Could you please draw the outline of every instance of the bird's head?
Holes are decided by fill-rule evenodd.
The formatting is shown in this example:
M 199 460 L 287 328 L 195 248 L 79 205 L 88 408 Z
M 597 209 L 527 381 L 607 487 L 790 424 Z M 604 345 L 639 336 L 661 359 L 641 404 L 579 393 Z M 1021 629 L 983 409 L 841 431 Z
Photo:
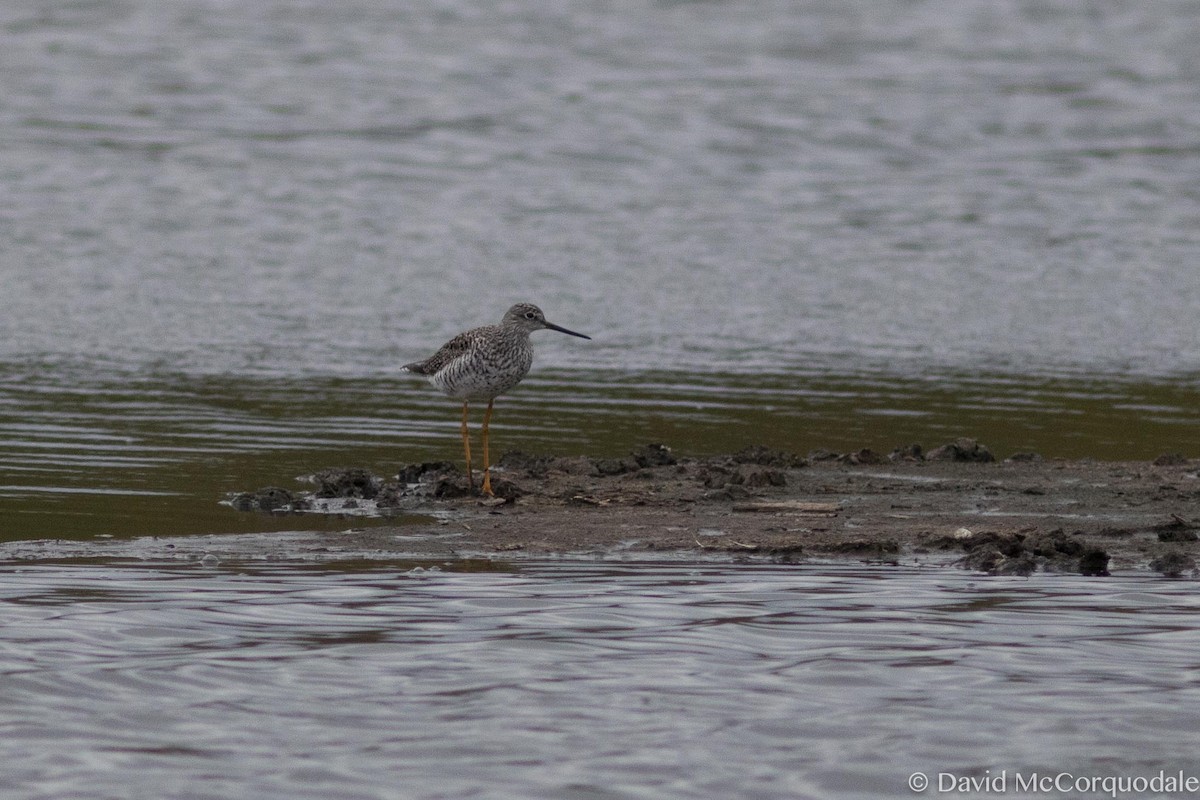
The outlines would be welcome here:
M 541 309 L 535 305 L 527 303 L 518 303 L 511 307 L 504 316 L 502 324 L 520 327 L 530 332 L 542 329 L 549 329 L 581 338 L 590 339 L 591 337 L 570 330 L 554 324 L 547 321 Z

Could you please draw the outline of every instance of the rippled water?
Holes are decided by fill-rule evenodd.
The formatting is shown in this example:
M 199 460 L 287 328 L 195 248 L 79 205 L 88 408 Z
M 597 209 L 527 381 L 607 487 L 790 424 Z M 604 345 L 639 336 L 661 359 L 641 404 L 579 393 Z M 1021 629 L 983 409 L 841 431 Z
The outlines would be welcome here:
M 1076 578 L 991 579 L 899 569 L 630 564 L 357 561 L 321 564 L 64 562 L 9 563 L 0 594 L 0 724 L 5 765 L 0 784 L 6 794 L 25 797 L 492 797 L 533 798 L 722 797 L 873 797 L 905 795 L 909 773 L 1072 772 L 1078 775 L 1147 775 L 1195 767 L 1192 732 L 1200 725 L 1195 620 L 1199 602 L 1186 584 L 1128 578 L 1082 583 Z
M 14 2 L 0 10 L 0 77 L 3 81 L 5 272 L 0 361 L 46 354 L 134 366 L 165 365 L 191 372 L 376 374 L 473 323 L 493 321 L 514 298 L 540 301 L 552 318 L 596 337 L 591 345 L 553 345 L 553 359 L 586 369 L 785 370 L 869 365 L 1073 368 L 1171 375 L 1199 373 L 1199 245 L 1200 7 L 1186 1 L 1101 7 L 1089 2 L 833 2 L 496 4 L 274 1 L 239 4 L 96 0 L 83 3 Z
M 513 300 L 538 301 L 552 320 L 595 337 L 590 343 L 539 333 L 536 373 L 497 408 L 494 448 L 618 455 L 651 440 L 697 455 L 762 443 L 794 450 L 877 448 L 975 435 L 996 451 L 1108 459 L 1200 452 L 1200 188 L 1200 5 L 997 0 L 497 3 L 150 0 L 12 1 L 0 12 L 0 541 L 344 529 L 347 521 L 241 515 L 216 503 L 227 492 L 283 483 L 328 465 L 362 465 L 387 476 L 401 462 L 457 457 L 455 408 L 395 371 L 466 326 L 494 321 Z M 739 797 L 895 796 L 913 770 L 1064 769 L 1114 774 L 1187 766 L 1196 687 L 1192 595 L 1179 585 L 1133 579 L 989 581 L 911 571 L 537 564 L 322 564 L 85 562 L 63 558 L 5 566 L 0 634 L 0 793 L 32 797 Z

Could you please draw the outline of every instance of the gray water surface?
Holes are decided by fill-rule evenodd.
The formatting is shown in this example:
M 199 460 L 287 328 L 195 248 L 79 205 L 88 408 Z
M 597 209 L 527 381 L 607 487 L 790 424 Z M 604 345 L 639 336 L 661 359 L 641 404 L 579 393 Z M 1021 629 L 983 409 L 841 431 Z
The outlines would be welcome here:
M 1196 311 L 1200 306 L 1200 6 L 1190 2 L 1102 5 L 1086 2 L 668 2 L 504 3 L 267 0 L 250 4 L 97 0 L 85 3 L 14 2 L 0 10 L 1 218 L 4 230 L 0 363 L 45 355 L 186 372 L 372 375 L 415 358 L 468 325 L 495 321 L 516 298 L 540 302 L 553 320 L 596 337 L 588 346 L 554 344 L 554 359 L 584 369 L 763 370 L 954 367 L 1059 370 L 1079 367 L 1159 376 L 1200 373 Z
M 538 334 L 535 373 L 496 409 L 493 449 L 617 456 L 652 440 L 693 456 L 761 443 L 796 451 L 895 447 L 975 435 L 997 453 L 1111 459 L 1200 454 L 1200 268 L 1200 4 L 995 0 L 502 3 L 262 0 L 16 0 L 0 5 L 0 536 L 42 555 L 1 565 L 0 794 L 23 798 L 874 797 L 904 795 L 910 773 L 1037 770 L 1117 777 L 1194 767 L 1197 693 L 1194 591 L 1151 577 L 991 579 L 909 569 L 724 565 L 428 562 L 269 563 L 214 553 L 217 563 L 73 558 L 64 539 L 335 530 L 371 521 L 241 515 L 217 503 L 228 492 L 285 484 L 325 466 L 363 466 L 389 477 L 402 462 L 457 458 L 457 408 L 396 371 L 467 327 L 496 321 L 511 302 L 528 299 L 592 342 Z
M 1200 724 L 1195 618 L 1200 604 L 1189 584 L 1128 576 L 1090 583 L 1068 576 L 980 580 L 964 574 L 904 568 L 637 563 L 364 561 L 274 564 L 226 557 L 218 563 L 40 560 L 7 563 L 0 598 L 0 717 L 3 794 L 16 797 L 503 798 L 794 798 L 903 796 L 914 771 L 976 776 L 1023 773 L 1124 776 L 1195 770 L 1194 732 Z

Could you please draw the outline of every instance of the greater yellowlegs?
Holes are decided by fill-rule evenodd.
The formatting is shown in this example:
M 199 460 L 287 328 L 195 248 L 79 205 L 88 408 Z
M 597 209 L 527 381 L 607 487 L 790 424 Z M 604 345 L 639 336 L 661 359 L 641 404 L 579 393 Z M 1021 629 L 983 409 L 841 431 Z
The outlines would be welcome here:
M 430 358 L 403 366 L 402 370 L 425 377 L 448 396 L 462 401 L 463 407 L 461 430 L 469 486 L 474 489 L 468 426 L 468 408 L 471 401 L 487 400 L 488 404 L 483 418 L 482 433 L 484 472 L 482 491 L 490 497 L 493 493 L 490 481 L 488 439 L 489 425 L 495 398 L 516 386 L 531 369 L 533 353 L 529 336 L 535 330 L 548 329 L 586 339 L 590 337 L 548 322 L 538 306 L 519 302 L 508 310 L 499 324 L 474 328 L 458 335 L 446 343 Z

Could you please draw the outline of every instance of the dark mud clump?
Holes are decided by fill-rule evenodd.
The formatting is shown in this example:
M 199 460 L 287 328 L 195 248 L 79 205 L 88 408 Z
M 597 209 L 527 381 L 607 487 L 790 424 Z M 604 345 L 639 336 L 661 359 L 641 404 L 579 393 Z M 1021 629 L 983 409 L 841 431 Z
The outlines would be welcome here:
M 928 453 L 925 458 L 932 461 L 945 460 L 963 462 L 990 463 L 996 460 L 987 447 L 970 438 L 959 438 L 959 439 L 936 448 Z
M 472 496 L 474 493 L 465 473 L 454 463 L 446 461 L 401 464 L 395 480 L 382 483 L 376 502 L 381 509 L 395 509 L 416 508 L 427 500 L 447 500 Z
M 619 459 L 599 459 L 593 460 L 593 467 L 596 474 L 603 476 L 621 475 L 654 467 L 669 466 L 676 464 L 677 460 L 669 447 L 665 445 L 656 443 L 646 445 L 634 451 L 627 457 Z
M 328 468 L 313 474 L 308 480 L 317 486 L 313 494 L 318 498 L 341 498 L 374 499 L 378 494 L 383 484 L 382 480 L 365 469 L 355 468 Z
M 832 458 L 849 465 L 867 465 L 902 462 L 943 461 L 985 463 L 993 462 L 995 458 L 988 448 L 971 438 L 962 437 L 926 452 L 920 443 L 915 443 L 898 447 L 892 450 L 886 457 L 870 449 L 865 449 L 845 454 L 831 454 Z
M 808 460 L 790 452 L 774 449 L 761 445 L 755 445 L 744 449 L 729 456 L 729 460 L 736 464 L 750 464 L 787 469 L 796 469 L 808 466 Z
M 505 452 L 501 457 L 498 466 L 507 471 L 520 472 L 532 478 L 539 479 L 544 478 L 552 468 L 561 459 L 551 456 L 530 454 L 517 450 Z
M 850 465 L 874 465 L 887 463 L 888 459 L 876 452 L 868 448 L 862 449 L 836 457 L 838 462 Z
M 711 464 L 702 468 L 699 473 L 699 480 L 705 488 L 717 490 L 718 494 L 709 493 L 705 495 L 706 499 L 744 499 L 750 496 L 753 489 L 772 486 L 777 487 L 787 486 L 787 474 L 782 470 L 750 464 L 737 464 L 733 465 Z
M 954 540 L 968 553 L 958 563 L 965 568 L 995 575 L 1029 575 L 1036 571 L 1038 563 L 1024 548 L 1024 535 L 1013 533 L 1002 534 L 991 532 L 976 534 L 970 534 L 964 530 Z
M 418 508 L 433 501 L 449 501 L 476 497 L 483 478 L 482 471 L 476 471 L 473 477 L 474 483 L 469 482 L 465 472 L 451 462 L 440 461 L 401 465 L 395 479 L 382 483 L 376 502 L 380 510 L 400 510 Z M 491 484 L 495 499 L 509 503 L 513 502 L 524 493 L 516 484 L 493 473 Z
M 865 556 L 875 560 L 885 560 L 890 556 L 898 555 L 901 550 L 900 544 L 893 539 L 855 538 L 833 544 L 826 548 L 824 552 L 840 554 Z
M 1195 576 L 1197 571 L 1197 562 L 1191 555 L 1178 550 L 1171 550 L 1161 554 L 1149 562 L 1149 567 L 1161 573 L 1167 578 L 1180 578 L 1186 576 Z
M 456 464 L 446 461 L 437 461 L 435 462 L 425 462 L 401 465 L 396 476 L 396 482 L 403 484 L 409 484 L 428 483 L 443 478 L 460 474 L 460 470 Z
M 921 461 L 925 459 L 922 446 L 918 442 L 908 445 L 895 448 L 889 455 L 888 459 L 893 462 L 902 461 L 906 461 L 910 462 Z
M 256 491 L 236 494 L 229 498 L 229 504 L 234 508 L 240 511 L 255 512 L 285 512 L 298 510 L 298 496 L 287 490 L 279 487 L 265 487 Z
M 1044 533 L 1009 532 L 1005 533 L 989 532 L 973 533 L 964 529 L 954 537 L 942 540 L 942 545 L 959 546 L 968 553 L 959 562 L 961 566 L 995 575 L 1029 575 L 1040 569 L 1047 571 L 1076 573 L 1087 576 L 1108 576 L 1109 555 L 1102 549 L 1088 543 L 1077 533 L 1068 535 L 1061 528 Z
M 1153 527 L 1152 529 L 1156 534 L 1159 542 L 1196 542 L 1200 537 L 1197 532 L 1197 526 L 1189 523 L 1177 515 L 1172 515 L 1171 521 Z
M 809 465 L 809 461 L 793 453 L 759 445 L 746 448 L 731 455 L 715 457 L 699 460 L 695 465 L 696 480 L 706 489 L 717 490 L 717 494 L 707 493 L 705 498 L 727 500 L 744 499 L 750 496 L 754 490 L 769 487 L 783 487 L 788 485 L 788 471 L 801 469 Z

